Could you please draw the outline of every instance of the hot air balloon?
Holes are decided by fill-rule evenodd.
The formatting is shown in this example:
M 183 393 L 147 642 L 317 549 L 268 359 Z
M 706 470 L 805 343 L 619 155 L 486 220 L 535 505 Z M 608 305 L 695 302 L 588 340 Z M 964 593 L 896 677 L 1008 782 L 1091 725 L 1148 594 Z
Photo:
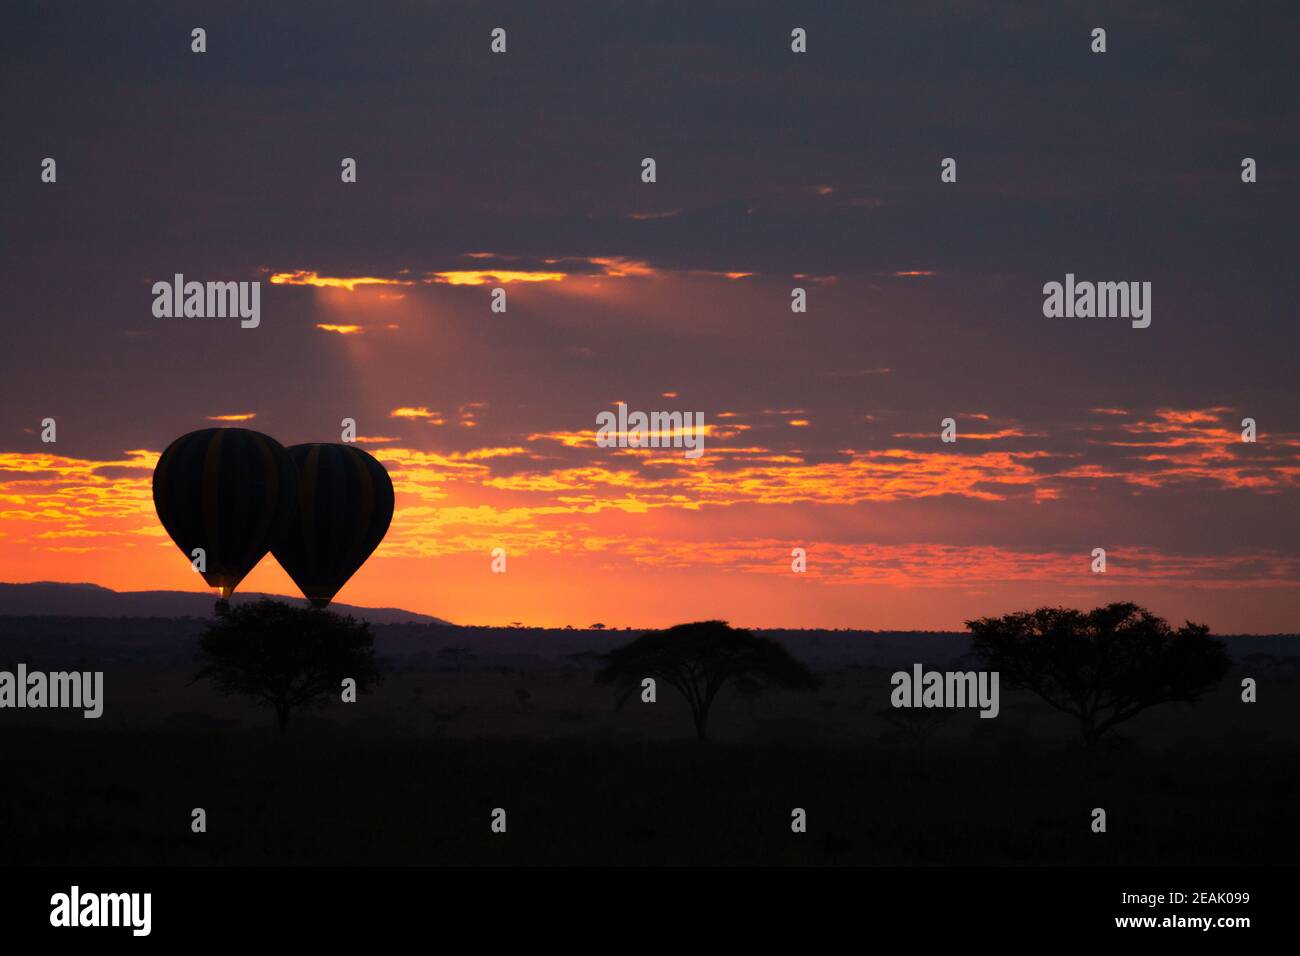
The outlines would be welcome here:
M 206 568 L 202 573 L 205 581 L 226 599 L 282 535 L 296 496 L 296 474 L 286 449 L 269 436 L 251 430 L 235 428 L 209 428 L 180 436 L 163 452 L 153 473 L 153 498 L 159 519 L 172 539 L 189 558 L 197 548 L 203 549 Z
M 394 508 L 394 490 L 384 466 L 367 453 L 349 444 L 300 444 L 286 449 L 297 470 L 298 500 L 283 535 L 271 551 L 314 608 L 325 607 L 380 543 L 390 524 Z

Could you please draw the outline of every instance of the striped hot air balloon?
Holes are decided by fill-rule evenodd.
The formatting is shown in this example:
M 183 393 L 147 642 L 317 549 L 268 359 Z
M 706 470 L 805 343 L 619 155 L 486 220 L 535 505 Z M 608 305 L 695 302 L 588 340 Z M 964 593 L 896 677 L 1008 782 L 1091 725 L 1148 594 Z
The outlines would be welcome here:
M 167 447 L 154 469 L 152 486 L 155 508 L 162 525 L 187 558 L 193 559 L 195 549 L 203 549 L 205 563 L 204 580 L 226 599 L 282 535 L 296 496 L 296 476 L 291 459 L 283 446 L 270 437 L 251 430 L 236 428 L 209 428 L 183 435 Z
M 272 550 L 275 557 L 314 607 L 325 607 L 381 542 L 390 524 L 394 509 L 393 485 L 383 465 L 367 453 L 350 444 L 300 444 L 286 449 L 297 470 L 298 500 L 284 534 Z

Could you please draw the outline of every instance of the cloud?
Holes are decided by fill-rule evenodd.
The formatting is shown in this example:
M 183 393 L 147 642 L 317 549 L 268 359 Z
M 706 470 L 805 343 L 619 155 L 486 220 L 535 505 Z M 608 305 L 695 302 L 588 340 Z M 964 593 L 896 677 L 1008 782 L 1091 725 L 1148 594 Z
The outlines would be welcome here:
M 287 285 L 308 286 L 322 288 L 340 288 L 352 292 L 359 286 L 376 285 L 412 285 L 413 281 L 364 276 L 360 277 L 334 277 L 320 276 L 314 271 L 303 271 L 273 273 L 269 280 L 272 285 Z
M 494 283 L 503 285 L 513 283 L 559 282 L 567 278 L 567 273 L 557 272 L 506 270 L 456 270 L 434 273 L 425 281 L 441 284 L 460 286 L 478 286 Z
M 427 421 L 433 424 L 442 425 L 446 422 L 440 412 L 433 411 L 423 406 L 416 407 L 398 407 L 389 412 L 389 418 Z

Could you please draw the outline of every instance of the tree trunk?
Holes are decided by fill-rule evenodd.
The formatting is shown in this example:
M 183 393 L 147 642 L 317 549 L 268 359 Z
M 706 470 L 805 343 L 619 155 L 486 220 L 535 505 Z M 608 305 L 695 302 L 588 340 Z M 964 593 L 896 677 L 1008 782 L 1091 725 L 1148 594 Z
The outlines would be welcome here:
M 697 740 L 702 741 L 707 739 L 706 729 L 707 719 L 707 710 L 702 707 L 693 708 L 693 717 L 697 735 Z
M 1090 716 L 1081 718 L 1081 730 L 1084 741 L 1085 748 L 1090 751 L 1096 749 L 1101 736 L 1096 727 L 1093 720 Z
M 290 712 L 290 708 L 287 706 L 276 705 L 276 712 L 277 724 L 281 734 L 286 732 L 289 720 Z

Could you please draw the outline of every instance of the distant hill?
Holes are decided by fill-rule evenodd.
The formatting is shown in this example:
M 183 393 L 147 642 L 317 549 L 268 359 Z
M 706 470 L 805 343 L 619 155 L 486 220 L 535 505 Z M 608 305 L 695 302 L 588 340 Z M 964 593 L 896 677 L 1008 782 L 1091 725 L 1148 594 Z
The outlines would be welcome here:
M 173 618 L 184 617 L 211 618 L 216 598 L 212 594 L 165 590 L 119 592 L 94 584 L 51 582 L 17 583 L 0 583 L 0 616 L 151 617 Z M 333 603 L 330 609 L 378 624 L 413 622 L 425 624 L 449 624 L 440 618 L 396 608 L 369 608 Z M 244 604 L 264 597 L 302 603 L 302 598 L 256 592 L 237 593 L 232 598 L 232 604 Z

